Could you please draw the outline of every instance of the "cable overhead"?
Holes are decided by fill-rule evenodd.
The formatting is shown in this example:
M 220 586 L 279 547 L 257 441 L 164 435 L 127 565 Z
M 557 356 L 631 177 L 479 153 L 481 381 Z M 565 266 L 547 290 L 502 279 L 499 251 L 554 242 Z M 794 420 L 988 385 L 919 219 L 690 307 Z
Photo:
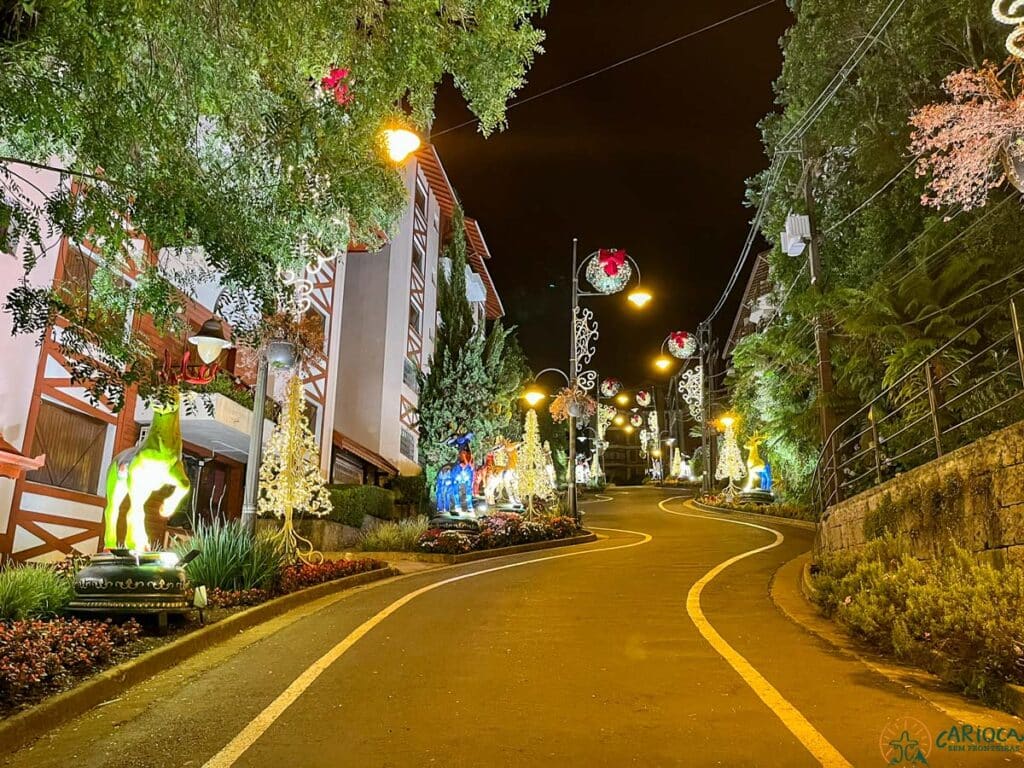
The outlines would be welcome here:
M 801 139 L 820 116 L 867 54 L 874 46 L 899 12 L 906 5 L 906 0 L 891 0 L 849 57 L 829 83 L 779 142 L 771 159 L 769 180 L 736 266 L 724 292 L 713 310 L 702 324 L 709 325 L 722 309 L 741 274 L 760 229 L 766 206 L 782 173 L 773 171 L 780 155 L 784 165 L 794 150 L 795 142 Z
M 778 2 L 778 0 L 766 0 L 766 1 L 693 31 L 684 34 L 648 49 L 612 63 L 598 69 L 525 98 L 519 99 L 507 105 L 506 111 L 559 91 L 645 57 L 686 40 L 697 36 L 744 17 Z M 431 133 L 431 138 L 441 136 L 467 126 L 477 124 L 480 118 L 473 118 L 435 133 Z

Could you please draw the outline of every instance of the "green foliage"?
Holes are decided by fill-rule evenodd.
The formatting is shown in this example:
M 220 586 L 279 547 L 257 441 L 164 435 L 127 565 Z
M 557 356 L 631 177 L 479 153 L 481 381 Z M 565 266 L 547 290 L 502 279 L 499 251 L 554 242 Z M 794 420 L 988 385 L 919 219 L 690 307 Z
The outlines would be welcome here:
M 440 466 L 456 460 L 456 449 L 444 443 L 453 435 L 474 432 L 474 453 L 490 450 L 499 438 L 516 436 L 520 414 L 517 403 L 519 394 L 530 373 L 513 328 L 505 329 L 499 321 L 492 324 L 490 330 L 474 324 L 472 310 L 467 298 L 465 278 L 466 258 L 466 236 L 462 211 L 457 207 L 452 218 L 452 235 L 444 253 L 451 263 L 449 275 L 441 274 L 438 289 L 438 309 L 441 320 L 428 373 L 419 375 L 419 459 L 428 483 L 432 485 Z
M 1024 683 L 1024 671 L 1019 663 L 1024 635 L 1024 617 L 1018 608 L 1024 598 L 1024 569 L 1014 565 L 1001 570 L 978 562 L 971 553 L 958 547 L 947 556 L 923 562 L 911 556 L 909 541 L 887 534 L 867 544 L 862 550 L 828 555 L 821 559 L 815 583 L 821 608 L 851 630 L 853 634 L 885 652 L 938 673 L 967 692 L 993 702 L 998 702 L 1004 682 Z
M 393 492 L 395 504 L 402 507 L 424 513 L 429 512 L 430 496 L 424 473 L 414 475 L 396 475 L 387 482 L 386 487 Z
M 393 551 L 417 551 L 420 537 L 428 528 L 428 519 L 425 515 L 412 518 L 407 518 L 400 521 L 386 522 L 361 535 L 359 543 L 359 548 L 364 551 L 384 552 Z
M 890 495 L 886 494 L 876 508 L 867 512 L 863 525 L 864 536 L 866 540 L 878 539 L 886 535 L 896 535 L 899 531 L 900 511 L 894 503 Z
M 329 516 L 330 520 L 358 528 L 362 525 L 364 517 L 368 515 L 383 520 L 391 520 L 395 514 L 395 496 L 392 491 L 373 485 L 333 485 L 328 487 L 332 505 L 332 510 Z
M 831 402 L 842 418 L 923 361 L 988 307 L 1022 285 L 1018 277 L 971 296 L 1019 266 L 1018 233 L 1024 223 L 1024 212 L 999 190 L 986 208 L 968 213 L 935 213 L 920 204 L 926 183 L 908 167 L 909 117 L 916 108 L 943 98 L 940 85 L 947 74 L 962 68 L 1005 59 L 1005 29 L 991 20 L 990 4 L 956 0 L 941 5 L 907 3 L 795 148 L 783 141 L 888 5 L 888 0 L 871 0 L 857 4 L 805 0 L 792 4 L 797 22 L 783 38 L 784 68 L 776 86 L 781 112 L 767 116 L 761 125 L 768 156 L 782 149 L 803 149 L 816 160 L 814 188 L 823 267 L 822 292 L 810 287 L 804 258 L 793 259 L 774 248 L 768 255 L 776 301 L 786 302 L 768 328 L 745 338 L 735 352 L 734 372 L 729 379 L 734 407 L 742 414 L 745 428 L 771 436 L 764 448 L 772 463 L 778 490 L 788 498 L 805 499 L 819 446 L 819 394 L 813 333 L 815 317 L 824 317 L 833 327 L 832 356 L 837 387 Z M 762 233 L 775 244 L 788 212 L 803 212 L 800 162 L 778 158 L 776 164 L 786 163 L 767 209 Z M 950 370 L 997 338 L 1001 328 L 987 322 L 977 335 L 949 348 L 936 362 L 938 371 Z M 968 378 L 978 381 L 1001 365 L 1000 359 L 985 356 L 972 366 Z M 888 406 L 893 409 L 923 385 L 922 376 L 907 381 Z M 760 201 L 768 178 L 767 170 L 749 182 L 748 198 Z M 988 391 L 957 405 L 979 412 L 982 400 L 996 402 L 997 392 Z M 922 439 L 913 429 L 904 435 L 907 445 L 891 444 L 893 456 Z M 894 430 L 921 414 L 909 408 L 893 424 Z M 973 434 L 983 434 L 993 423 L 973 423 Z
M 270 590 L 276 587 L 285 564 L 285 557 L 279 541 L 271 533 L 262 533 L 252 537 L 238 521 L 223 522 L 218 519 L 210 523 L 198 521 L 190 539 L 175 546 L 179 556 L 197 548 L 202 554 L 187 565 L 186 570 L 191 583 L 228 591 L 256 589 Z
M 406 201 L 401 180 L 380 151 L 380 129 L 401 123 L 423 130 L 432 123 L 435 88 L 448 75 L 465 97 L 485 136 L 504 124 L 505 103 L 520 87 L 544 36 L 532 23 L 546 8 L 546 0 L 406 0 L 398 4 L 384 0 L 228 0 L 224 2 L 174 0 L 142 6 L 112 0 L 72 3 L 61 0 L 33 0 L 0 14 L 0 155 L 45 163 L 57 156 L 86 191 L 65 183 L 40 204 L 17 191 L 29 174 L 22 164 L 0 172 L 0 183 L 18 229 L 28 232 L 23 260 L 29 272 L 43 252 L 40 234 L 48 221 L 71 239 L 97 244 L 102 270 L 118 276 L 128 267 L 134 234 L 122 225 L 121 214 L 148 237 L 155 252 L 198 245 L 232 294 L 262 314 L 273 310 L 280 292 L 278 269 L 302 267 L 314 252 L 337 255 L 352 241 L 375 244 L 390 230 Z M 67 308 L 54 291 L 24 284 L 7 296 L 16 331 L 38 333 L 59 313 L 68 313 L 73 329 L 62 341 L 66 353 L 82 362 L 77 374 L 95 396 L 108 395 L 120 404 L 125 384 L 154 386 L 155 362 L 147 344 Z M 95 299 L 153 318 L 160 332 L 178 333 L 176 281 L 194 283 L 204 276 L 176 270 L 165 252 L 154 265 L 140 264 L 141 278 L 115 295 L 96 282 Z M 352 101 L 342 106 L 318 84 L 335 66 L 348 69 Z M 89 343 L 98 345 L 109 368 L 88 364 Z
M 49 566 L 33 564 L 7 565 L 0 569 L 0 620 L 8 621 L 35 618 L 59 614 L 74 596 L 71 581 L 68 575 L 58 572 Z

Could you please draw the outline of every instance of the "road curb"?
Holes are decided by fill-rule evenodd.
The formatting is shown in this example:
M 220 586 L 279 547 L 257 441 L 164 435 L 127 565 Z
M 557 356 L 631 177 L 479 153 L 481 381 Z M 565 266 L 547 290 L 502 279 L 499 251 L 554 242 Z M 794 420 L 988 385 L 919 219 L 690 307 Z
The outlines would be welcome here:
M 738 517 L 748 520 L 768 520 L 774 523 L 786 524 L 806 530 L 816 531 L 818 527 L 815 523 L 798 519 L 766 514 L 751 513 L 705 504 L 692 498 L 687 501 L 697 508 L 703 511 Z
M 54 695 L 28 709 L 0 721 L 0 753 L 9 754 L 104 702 L 121 695 L 125 689 L 168 669 L 201 651 L 255 626 L 305 604 L 341 591 L 400 575 L 400 571 L 388 566 L 328 582 L 279 597 L 235 614 L 215 623 L 200 628 L 172 642 L 98 673 L 66 691 Z
M 907 666 L 888 658 L 865 651 L 839 626 L 821 614 L 812 598 L 818 593 L 811 578 L 811 553 L 804 553 L 781 566 L 776 572 L 770 585 L 770 596 L 773 603 L 783 614 L 803 629 L 842 653 L 853 657 L 875 672 L 915 694 L 946 714 L 962 722 L 979 722 L 978 711 L 994 716 L 1005 714 L 953 691 L 936 675 L 920 668 Z M 1004 690 L 1004 699 L 1015 716 L 1024 717 L 1024 688 L 1008 684 Z M 994 727 L 1005 724 L 993 720 Z M 974 708 L 969 711 L 964 704 Z
M 369 557 L 387 561 L 410 561 L 453 565 L 535 551 L 594 542 L 598 540 L 597 535 L 589 531 L 580 535 L 567 538 L 542 541 L 508 547 L 477 551 L 458 555 L 417 552 L 360 552 L 344 553 L 345 558 Z

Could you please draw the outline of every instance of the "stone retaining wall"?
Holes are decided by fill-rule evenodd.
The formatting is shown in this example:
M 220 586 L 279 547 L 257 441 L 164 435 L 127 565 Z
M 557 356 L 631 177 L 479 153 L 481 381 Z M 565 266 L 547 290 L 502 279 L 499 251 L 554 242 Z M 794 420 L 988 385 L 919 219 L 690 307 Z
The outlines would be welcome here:
M 887 531 L 907 533 L 914 543 L 916 555 L 923 558 L 938 556 L 954 541 L 999 565 L 1009 561 L 1024 562 L 1024 422 L 1020 422 L 920 467 L 901 474 L 879 486 L 830 507 L 821 523 L 815 547 L 818 552 L 831 552 L 862 547 L 869 540 Z

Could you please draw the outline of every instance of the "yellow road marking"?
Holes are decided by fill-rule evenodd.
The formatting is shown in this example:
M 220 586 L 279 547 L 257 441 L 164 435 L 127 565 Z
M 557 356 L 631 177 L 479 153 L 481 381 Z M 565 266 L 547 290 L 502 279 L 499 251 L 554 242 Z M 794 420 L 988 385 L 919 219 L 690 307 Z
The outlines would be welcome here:
M 687 596 L 686 611 L 702 636 L 723 659 L 734 669 L 756 694 L 815 758 L 825 768 L 853 768 L 841 754 L 791 703 L 740 654 L 726 642 L 710 623 L 703 612 L 700 603 L 702 591 L 718 575 L 734 564 L 746 558 L 772 549 L 783 543 L 785 537 L 779 531 L 749 522 L 696 514 L 673 511 L 665 507 L 665 503 L 688 497 L 674 497 L 658 503 L 662 511 L 679 516 L 710 520 L 758 529 L 774 534 L 776 538 L 772 544 L 745 552 L 728 559 L 712 569 L 692 586 Z
M 591 530 L 600 530 L 640 536 L 641 540 L 627 544 L 575 551 L 498 566 L 453 577 L 430 584 L 407 594 L 392 603 L 364 622 L 310 666 L 297 678 L 232 740 L 205 764 L 203 768 L 230 768 L 317 679 L 363 637 L 392 614 L 418 597 L 446 585 L 495 572 L 553 560 L 625 549 L 649 543 L 653 537 L 645 533 L 618 529 L 591 527 Z

